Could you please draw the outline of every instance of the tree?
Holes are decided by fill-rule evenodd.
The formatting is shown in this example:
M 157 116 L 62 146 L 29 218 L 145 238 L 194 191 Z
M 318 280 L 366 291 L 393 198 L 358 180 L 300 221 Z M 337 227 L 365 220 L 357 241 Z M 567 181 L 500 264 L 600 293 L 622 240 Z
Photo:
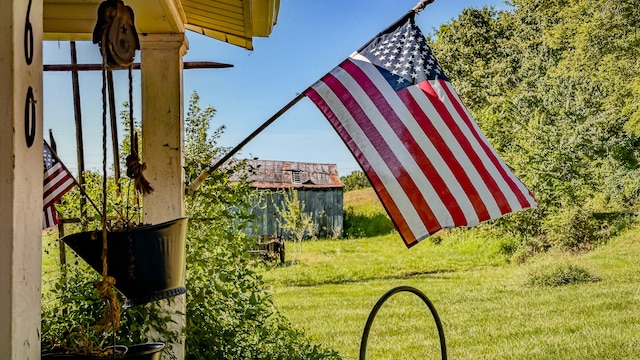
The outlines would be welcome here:
M 281 229 L 293 239 L 293 241 L 299 243 L 299 251 L 302 252 L 302 241 L 305 236 L 313 232 L 314 225 L 311 214 L 304 212 L 305 203 L 299 200 L 298 191 L 294 189 L 284 191 L 283 201 L 280 205 L 276 205 L 276 211 L 279 216 L 277 221 Z
M 494 223 L 520 235 L 549 240 L 558 218 L 594 216 L 597 212 L 628 211 L 640 200 L 640 185 L 637 180 L 640 155 L 635 121 L 640 118 L 634 95 L 638 94 L 640 79 L 638 27 L 638 7 L 631 2 L 612 0 L 511 0 L 513 10 L 497 11 L 487 8 L 466 10 L 456 19 L 438 29 L 431 40 L 433 50 L 461 97 L 496 150 L 533 192 L 540 205 L 538 209 L 506 217 Z M 607 224 L 590 227 L 595 232 Z
M 277 310 L 259 275 L 252 268 L 248 251 L 255 239 L 248 238 L 243 231 L 251 218 L 249 214 L 252 194 L 247 177 L 250 172 L 243 161 L 231 161 L 212 174 L 191 198 L 186 199 L 187 213 L 193 219 L 189 228 L 187 252 L 187 284 L 188 294 L 186 335 L 187 359 L 338 359 L 338 354 L 314 344 L 301 332 L 293 327 Z M 222 152 L 216 142 L 223 130 L 222 126 L 209 135 L 210 126 L 215 110 L 211 107 L 199 108 L 197 93 L 192 93 L 185 124 L 185 172 L 188 184 L 192 181 Z
M 280 205 L 276 205 L 276 211 L 279 216 L 278 223 L 281 229 L 291 236 L 296 241 L 302 241 L 306 233 L 311 229 L 312 223 L 311 215 L 303 211 L 305 204 L 299 200 L 298 191 L 294 189 L 285 190 L 283 202 Z
M 340 178 L 341 182 L 343 183 L 345 192 L 364 188 L 371 187 L 371 185 L 368 179 L 363 171 L 357 170 L 359 171 L 354 171 L 348 175 Z

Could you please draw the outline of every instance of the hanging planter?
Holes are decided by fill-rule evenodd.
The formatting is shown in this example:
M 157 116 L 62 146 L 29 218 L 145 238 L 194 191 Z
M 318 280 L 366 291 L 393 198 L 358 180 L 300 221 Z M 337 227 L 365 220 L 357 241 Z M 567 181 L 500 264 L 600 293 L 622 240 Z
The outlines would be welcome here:
M 153 189 L 143 175 L 146 165 L 140 161 L 138 150 L 138 134 L 134 131 L 133 108 L 133 87 L 132 64 L 139 42 L 134 24 L 134 11 L 121 0 L 105 0 L 99 6 L 93 39 L 99 46 L 103 61 L 102 72 L 102 110 L 103 145 L 102 208 L 97 207 L 80 187 L 81 191 L 89 200 L 100 216 L 102 230 L 83 232 L 69 235 L 61 239 L 102 276 L 101 280 L 92 282 L 98 292 L 98 298 L 103 308 L 102 319 L 96 318 L 96 325 L 70 321 L 69 327 L 62 327 L 63 331 L 55 339 L 51 339 L 52 350 L 42 352 L 41 359 L 54 359 L 89 360 L 106 359 L 159 360 L 165 345 L 161 343 L 151 343 L 135 345 L 128 347 L 119 345 L 103 348 L 103 344 L 109 342 L 110 336 L 115 340 L 120 325 L 121 305 L 112 288 L 118 289 L 127 299 L 123 307 L 130 307 L 186 293 L 185 282 L 185 251 L 187 218 L 180 218 L 159 224 L 135 226 L 129 217 L 129 196 L 127 196 L 127 216 L 118 213 L 118 231 L 110 227 L 107 209 L 108 196 L 107 181 L 107 87 L 111 96 L 112 132 L 116 134 L 112 70 L 118 68 L 129 68 L 129 121 L 131 153 L 127 158 L 127 176 L 132 180 L 135 190 L 135 204 L 139 204 L 139 196 L 152 193 Z M 119 161 L 115 161 L 115 179 L 120 190 Z M 73 311 L 62 312 L 62 317 L 73 318 Z M 116 139 L 114 153 L 118 152 Z M 67 293 L 74 292 L 62 287 Z M 83 300 L 81 296 L 72 300 Z M 78 311 L 87 310 L 81 307 Z
M 154 343 L 150 343 L 134 345 L 128 347 L 119 345 L 115 347 L 119 354 L 111 355 L 106 358 L 114 359 L 145 360 L 159 360 L 166 344 L 158 342 Z M 105 358 L 93 355 L 67 354 L 54 351 L 52 352 L 46 352 L 41 355 L 41 360 L 96 360 L 105 359 Z
M 185 276 L 185 245 L 187 218 L 180 218 L 171 221 L 155 225 L 151 225 L 120 231 L 110 231 L 107 235 L 107 257 L 108 275 L 116 279 L 115 286 L 127 299 L 123 307 L 130 307 L 186 293 L 184 284 Z M 100 273 L 102 269 L 102 233 L 98 231 L 78 233 L 66 236 L 62 240 L 70 247 L 94 269 Z

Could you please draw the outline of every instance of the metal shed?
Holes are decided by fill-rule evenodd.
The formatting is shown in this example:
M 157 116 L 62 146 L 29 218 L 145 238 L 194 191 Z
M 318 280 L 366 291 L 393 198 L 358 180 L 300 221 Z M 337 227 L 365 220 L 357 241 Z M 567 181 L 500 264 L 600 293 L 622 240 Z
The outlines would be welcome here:
M 277 207 L 281 207 L 287 192 L 294 188 L 297 192 L 300 203 L 304 205 L 303 212 L 311 214 L 314 223 L 317 227 L 319 237 L 331 237 L 341 233 L 343 228 L 343 185 L 340 180 L 336 164 L 324 164 L 287 161 L 261 160 L 249 160 L 248 163 L 256 170 L 250 175 L 249 179 L 257 193 L 252 213 L 257 217 L 253 225 L 257 226 L 257 235 L 278 235 L 286 238 L 287 234 L 282 233 L 279 229 Z

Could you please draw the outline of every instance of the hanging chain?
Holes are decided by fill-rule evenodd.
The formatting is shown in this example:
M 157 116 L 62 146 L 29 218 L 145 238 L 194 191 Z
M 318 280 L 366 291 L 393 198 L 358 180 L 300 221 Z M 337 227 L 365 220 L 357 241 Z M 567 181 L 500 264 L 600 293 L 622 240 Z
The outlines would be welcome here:
M 106 91 L 107 85 L 107 70 L 106 53 L 104 49 L 106 45 L 106 36 L 103 36 L 103 42 L 101 47 L 102 59 L 102 120 L 103 130 L 102 134 L 103 168 L 102 197 L 103 197 L 102 210 L 103 215 L 102 220 L 102 226 L 103 240 L 104 244 L 103 249 L 105 252 L 106 246 L 107 216 L 107 150 L 106 146 L 107 136 L 107 95 Z
M 131 154 L 138 155 L 136 150 L 135 154 L 133 149 L 138 149 L 137 148 L 137 144 L 138 143 L 134 144 L 134 133 L 135 131 L 133 113 L 134 113 L 133 108 L 133 83 L 132 68 L 132 64 L 128 68 L 129 94 L 128 92 L 129 100 L 129 120 L 130 142 L 130 150 Z M 135 144 L 135 148 L 134 147 Z
M 94 285 L 99 292 L 99 298 L 107 302 L 102 318 L 97 325 L 102 332 L 112 331 L 120 327 L 120 314 L 121 306 L 113 290 L 115 283 L 115 279 L 108 275 L 107 250 L 108 250 L 107 235 L 107 89 L 107 72 L 108 68 L 105 47 L 107 46 L 106 34 L 103 34 L 101 47 L 102 59 L 102 109 L 103 135 L 102 139 L 103 143 L 103 176 L 102 189 L 103 201 L 102 208 L 103 212 L 102 221 L 102 252 L 101 256 L 102 264 L 102 279 L 94 282 Z
M 147 179 L 144 177 L 143 172 L 146 168 L 146 164 L 142 163 L 140 160 L 138 148 L 138 138 L 134 128 L 133 119 L 133 106 L 132 65 L 129 65 L 129 105 L 130 113 L 129 120 L 131 143 L 130 155 L 126 157 L 127 175 L 128 177 L 134 179 L 134 186 L 137 193 L 145 195 L 146 194 L 150 194 L 154 190 Z

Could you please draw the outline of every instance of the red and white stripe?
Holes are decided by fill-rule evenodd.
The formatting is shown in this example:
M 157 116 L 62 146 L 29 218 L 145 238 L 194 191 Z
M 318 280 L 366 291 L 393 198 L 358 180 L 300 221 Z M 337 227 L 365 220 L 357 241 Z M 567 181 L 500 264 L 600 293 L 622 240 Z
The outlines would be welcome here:
M 57 215 L 57 212 L 54 205 L 49 206 L 44 208 L 43 219 L 43 229 L 47 229 L 56 225 L 59 223 Z
M 45 207 L 52 205 L 58 200 L 75 185 L 75 181 L 69 172 L 57 161 L 53 166 L 44 173 L 43 203 Z
M 508 168 L 495 152 L 456 94 L 449 82 L 441 80 L 429 80 L 396 92 L 378 70 L 364 57 L 355 53 L 310 88 L 306 94 L 321 110 L 344 141 L 364 170 L 407 246 L 411 247 L 421 240 L 443 228 L 475 225 L 483 221 L 497 218 L 508 213 L 537 206 L 533 196 Z
M 47 143 L 44 141 L 43 156 L 44 161 L 43 198 L 43 230 L 58 224 L 57 213 L 55 207 L 55 203 L 76 184 L 76 182 L 69 171 L 56 157 Z

